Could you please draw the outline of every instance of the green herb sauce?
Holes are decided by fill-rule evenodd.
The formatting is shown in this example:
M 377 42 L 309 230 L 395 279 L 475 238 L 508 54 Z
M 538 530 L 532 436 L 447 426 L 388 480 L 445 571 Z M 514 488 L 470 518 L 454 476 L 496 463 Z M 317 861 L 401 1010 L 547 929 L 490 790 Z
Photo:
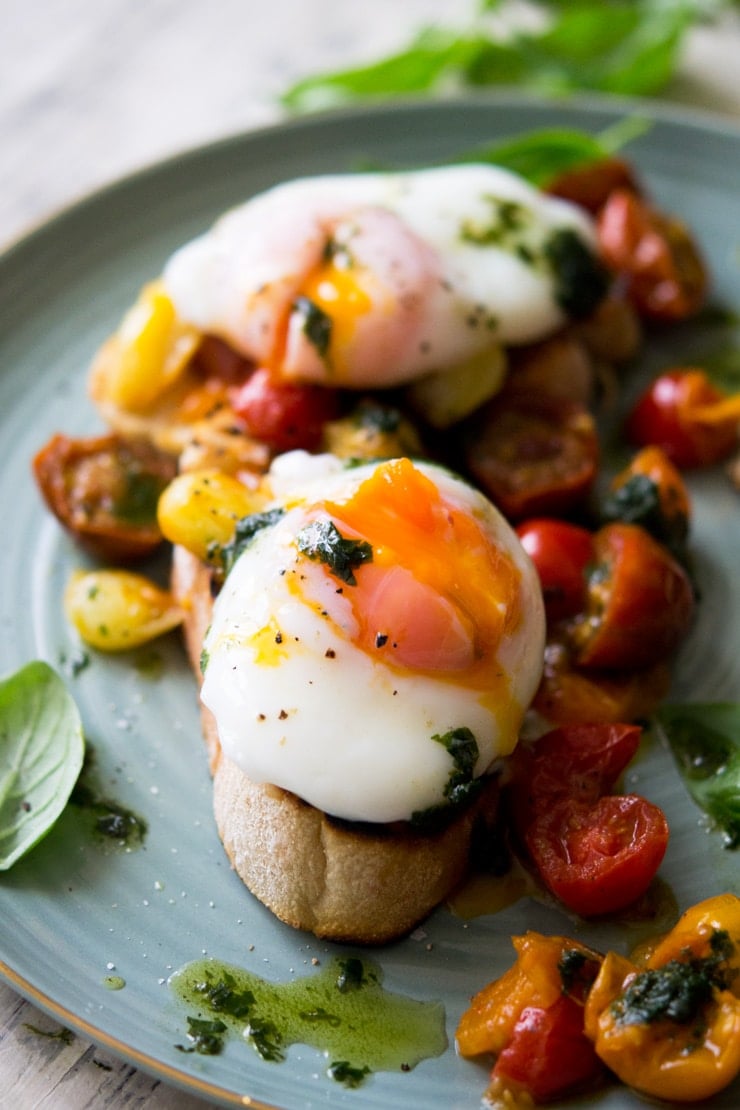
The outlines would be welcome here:
M 140 847 L 144 842 L 147 831 L 147 824 L 143 818 L 102 793 L 94 781 L 94 757 L 89 748 L 82 772 L 70 796 L 70 804 L 80 810 L 82 818 L 93 838 L 114 847 L 130 849 Z
M 441 1055 L 447 1046 L 444 1009 L 440 1002 L 420 1002 L 383 989 L 380 968 L 366 959 L 334 958 L 327 967 L 311 975 L 284 983 L 272 982 L 246 970 L 209 959 L 194 961 L 175 972 L 169 983 L 177 998 L 196 1012 L 188 1017 L 187 1044 L 176 1046 L 183 1051 L 210 1054 L 220 1051 L 229 1035 L 246 1040 L 263 1059 L 280 1063 L 291 1044 L 306 1044 L 323 1053 L 329 1061 L 327 1075 L 350 1088 L 358 1085 L 375 1071 L 408 1071 L 424 1059 Z
M 313 521 L 299 532 L 296 538 L 298 549 L 310 559 L 324 563 L 334 575 L 347 584 L 356 585 L 354 568 L 371 561 L 373 556 L 372 547 L 368 542 L 344 538 L 332 521 Z

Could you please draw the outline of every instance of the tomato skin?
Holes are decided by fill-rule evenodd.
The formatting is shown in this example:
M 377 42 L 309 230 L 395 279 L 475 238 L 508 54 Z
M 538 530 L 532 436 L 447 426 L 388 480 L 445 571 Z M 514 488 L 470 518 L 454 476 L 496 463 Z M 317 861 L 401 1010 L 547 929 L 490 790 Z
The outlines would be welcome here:
M 708 282 L 706 268 L 691 235 L 680 221 L 657 211 L 631 189 L 619 188 L 612 191 L 599 213 L 597 221 L 597 234 L 603 259 L 610 268 L 622 277 L 626 285 L 626 294 L 642 316 L 663 321 L 681 320 L 693 315 L 704 305 Z
M 517 525 L 516 531 L 522 545 L 534 563 L 540 579 L 548 622 L 556 621 L 579 612 L 584 604 L 586 588 L 584 571 L 593 556 L 593 538 L 588 530 L 566 522 L 551 518 L 534 518 Z
M 110 562 L 128 562 L 148 556 L 161 544 L 163 537 L 158 525 L 156 513 L 158 494 L 176 475 L 176 461 L 142 442 L 129 442 L 114 434 L 75 439 L 56 433 L 36 454 L 32 463 L 35 479 L 48 507 L 77 541 L 95 556 Z
M 632 168 L 627 162 L 616 157 L 607 157 L 594 162 L 590 162 L 561 173 L 547 185 L 546 191 L 550 194 L 569 201 L 596 215 L 616 189 L 624 189 L 638 194 L 640 190 Z
M 638 749 L 641 733 L 640 726 L 626 723 L 599 723 L 566 724 L 551 730 L 530 746 L 521 744 L 512 758 L 512 781 L 510 792 L 513 799 L 513 815 L 518 833 L 523 839 L 532 821 L 564 799 L 591 804 L 611 789 Z
M 466 461 L 472 475 L 509 520 L 517 521 L 536 516 L 557 516 L 575 509 L 585 501 L 595 480 L 599 454 L 597 434 L 593 418 L 583 405 L 560 398 L 515 395 L 495 399 L 479 416 L 476 429 L 466 445 Z
M 567 995 L 563 995 L 548 1009 L 529 1005 L 521 1013 L 508 1043 L 498 1057 L 491 1075 L 492 1080 L 507 1089 L 518 1088 L 525 1090 L 536 1103 L 546 1102 L 562 1096 L 571 1095 L 593 1086 L 604 1077 L 604 1068 L 583 1030 L 583 1007 Z
M 676 368 L 659 375 L 635 403 L 625 422 L 625 434 L 630 441 L 639 446 L 655 445 L 662 449 L 675 466 L 681 469 L 710 466 L 729 456 L 737 445 L 740 420 L 740 395 L 729 399 L 713 385 L 702 370 L 693 368 Z
M 313 450 L 319 446 L 324 423 L 338 414 L 337 396 L 334 390 L 317 386 L 279 382 L 266 368 L 259 368 L 253 372 L 244 384 L 231 392 L 231 403 L 237 415 L 244 422 L 247 432 L 279 453 L 298 448 Z
M 555 803 L 532 822 L 525 835 L 525 843 L 547 888 L 570 909 L 585 917 L 598 916 L 616 912 L 631 904 L 646 891 L 663 859 L 667 847 L 669 832 L 665 816 L 657 806 L 636 795 L 613 796 L 607 795 L 590 804 L 569 799 Z
M 668 657 L 688 630 L 694 611 L 694 594 L 688 575 L 667 549 L 638 525 L 616 522 L 602 527 L 594 536 L 594 564 L 588 579 L 586 610 L 573 619 L 568 630 L 568 641 L 573 651 L 573 661 L 580 667 L 626 670 L 650 666 Z
M 621 722 L 645 719 L 654 711 L 667 695 L 670 687 L 670 669 L 665 661 L 637 670 L 622 671 L 579 668 L 574 665 L 567 645 L 555 636 L 546 644 L 543 676 L 533 701 L 533 708 L 547 721 L 554 725 L 595 722 Z

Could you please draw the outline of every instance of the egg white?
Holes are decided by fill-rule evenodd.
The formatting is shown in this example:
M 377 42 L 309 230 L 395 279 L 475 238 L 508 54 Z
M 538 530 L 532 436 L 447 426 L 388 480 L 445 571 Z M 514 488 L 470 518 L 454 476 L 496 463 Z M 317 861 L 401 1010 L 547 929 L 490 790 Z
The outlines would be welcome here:
M 518 729 L 541 675 L 544 639 L 544 616 L 537 574 L 510 527 L 485 498 L 446 471 L 428 464 L 416 464 L 455 507 L 474 514 L 491 537 L 510 555 L 520 573 L 519 594 L 520 621 L 498 649 L 497 662 L 510 678 L 505 705 L 487 708 L 477 691 L 427 674 L 403 672 L 355 646 L 350 639 L 354 618 L 344 593 L 334 588 L 340 584 L 305 559 L 301 560 L 302 589 L 289 588 L 288 581 L 296 566 L 295 534 L 305 525 L 307 508 L 318 499 L 344 500 L 373 473 L 376 463 L 346 470 L 335 458 L 295 452 L 280 459 L 272 474 L 273 490 L 287 510 L 278 523 L 261 531 L 239 558 L 219 594 L 205 645 L 207 661 L 201 699 L 214 715 L 224 753 L 255 782 L 282 786 L 329 814 L 354 821 L 385 822 L 410 819 L 413 814 L 444 802 L 444 790 L 454 765 L 445 747 L 431 738 L 464 726 L 473 732 L 480 751 L 474 774 L 481 775 L 516 744 Z
M 554 332 L 565 320 L 557 301 L 554 274 L 541 261 L 543 245 L 554 230 L 571 229 L 591 247 L 595 241 L 591 219 L 575 206 L 545 195 L 511 172 L 489 165 L 458 165 L 410 172 L 323 176 L 294 180 L 264 192 L 225 214 L 210 231 L 178 250 L 165 267 L 164 282 L 180 317 L 202 330 L 220 335 L 243 354 L 291 379 L 355 387 L 400 385 L 434 371 L 450 369 L 494 345 L 527 344 Z M 371 292 L 373 311 L 359 321 L 340 366 L 330 364 L 306 337 L 303 317 L 293 308 L 308 275 L 320 265 L 329 241 L 339 243 Z M 486 233 L 501 223 L 501 206 L 516 206 L 516 229 L 489 240 Z M 287 317 L 289 321 L 287 350 L 281 350 Z

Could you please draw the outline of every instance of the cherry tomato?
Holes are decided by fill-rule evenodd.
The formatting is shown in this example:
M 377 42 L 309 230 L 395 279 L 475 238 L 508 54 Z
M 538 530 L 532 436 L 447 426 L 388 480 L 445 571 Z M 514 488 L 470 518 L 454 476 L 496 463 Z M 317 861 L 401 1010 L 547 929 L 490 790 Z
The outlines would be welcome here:
M 535 518 L 518 525 L 516 530 L 523 547 L 534 563 L 540 579 L 548 621 L 555 621 L 575 614 L 582 609 L 586 593 L 585 570 L 593 555 L 593 538 L 591 533 L 585 529 L 563 521 L 551 518 Z
M 567 995 L 563 995 L 547 1009 L 529 1005 L 522 1011 L 508 1043 L 498 1057 L 491 1074 L 493 1092 L 522 1090 L 537 1104 L 577 1093 L 594 1086 L 605 1077 L 605 1069 L 583 1030 L 583 1007 Z
M 491 1093 L 525 1091 L 538 1102 L 574 1092 L 602 1077 L 603 1069 L 584 1033 L 584 1006 L 588 991 L 599 970 L 601 959 L 598 953 L 569 938 L 543 935 L 529 930 L 525 935 L 511 938 L 517 953 L 517 960 L 502 976 L 479 991 L 461 1018 L 456 1034 L 457 1050 L 466 1057 L 495 1052 L 497 1059 L 492 1074 Z
M 598 457 L 598 442 L 594 421 L 585 406 L 555 398 L 514 395 L 496 399 L 485 409 L 472 436 L 466 445 L 467 465 L 479 484 L 510 520 L 518 520 L 537 515 L 560 515 L 577 507 L 586 499 L 596 476 Z
M 658 212 L 630 189 L 618 188 L 611 193 L 598 214 L 597 231 L 602 256 L 607 265 L 625 280 L 627 294 L 641 315 L 658 320 L 679 320 L 694 315 L 704 303 L 708 284 L 705 266 L 691 235 L 684 225 L 675 218 Z
M 740 421 L 740 395 L 726 396 L 713 385 L 701 369 L 677 368 L 662 373 L 640 397 L 629 414 L 625 427 L 626 436 L 638 446 L 655 445 L 661 448 L 672 462 L 680 469 L 712 465 L 729 456 L 737 446 Z
M 740 999 L 740 897 L 731 893 L 724 893 L 704 900 L 687 909 L 670 932 L 644 949 L 645 965 L 649 968 L 657 968 L 673 960 L 706 959 L 713 955 L 717 935 L 723 936 L 723 965 L 728 973 L 728 988 Z
M 585 1005 L 584 1020 L 586 1035 L 593 1041 L 597 1054 L 622 1081 L 645 1094 L 661 1099 L 693 1102 L 709 1098 L 730 1084 L 740 1072 L 740 1000 L 725 988 L 723 970 L 714 959 L 691 959 L 691 952 L 656 968 L 642 969 L 612 952 L 606 956 Z
M 606 525 L 594 535 L 595 558 L 587 579 L 587 604 L 584 612 L 573 619 L 567 631 L 574 663 L 580 667 L 627 670 L 650 666 L 670 655 L 687 631 L 694 611 L 694 598 L 691 583 L 685 571 L 664 546 L 655 541 L 641 526 L 616 522 Z
M 670 670 L 665 661 L 634 671 L 605 671 L 577 668 L 572 661 L 572 655 L 566 644 L 554 639 L 546 645 L 543 676 L 533 701 L 533 708 L 546 720 L 553 724 L 636 721 L 648 717 L 667 695 L 670 685 Z
M 686 554 L 685 550 L 691 511 L 688 491 L 680 473 L 662 449 L 656 446 L 648 446 L 641 449 L 630 462 L 611 482 L 610 491 L 601 506 L 601 518 L 606 521 L 618 520 L 641 525 L 657 540 L 665 545 L 680 561 L 685 562 Z
M 128 561 L 150 555 L 164 539 L 157 523 L 157 504 L 160 493 L 175 476 L 176 464 L 174 459 L 159 452 L 142 441 L 126 441 L 114 434 L 74 439 L 55 434 L 34 458 L 33 469 L 37 483 L 47 505 L 61 523 L 76 539 L 95 555 L 110 562 Z
M 319 445 L 324 424 L 337 415 L 337 396 L 334 390 L 318 386 L 279 382 L 267 369 L 261 368 L 254 371 L 242 386 L 233 390 L 231 399 L 234 410 L 243 421 L 249 434 L 265 443 L 277 453 L 296 448 L 312 450 Z
M 532 859 L 546 887 L 570 909 L 584 916 L 599 916 L 616 912 L 631 904 L 647 890 L 665 854 L 669 832 L 666 819 L 661 809 L 638 795 L 615 796 L 606 795 L 591 803 L 568 798 L 555 802 L 532 821 L 525 834 L 525 842 Z
M 546 192 L 570 201 L 596 215 L 616 189 L 626 189 L 639 195 L 640 191 L 633 170 L 628 163 L 616 157 L 608 157 L 584 164 L 562 173 L 548 184 Z
M 567 799 L 585 803 L 593 803 L 611 789 L 636 752 L 639 745 L 641 730 L 638 726 L 620 722 L 611 724 L 599 723 L 570 724 L 552 729 L 531 745 L 520 744 L 513 757 L 510 794 L 513 800 L 513 818 L 518 832 L 523 838 L 532 821 L 543 812 L 549 811 L 554 803 Z

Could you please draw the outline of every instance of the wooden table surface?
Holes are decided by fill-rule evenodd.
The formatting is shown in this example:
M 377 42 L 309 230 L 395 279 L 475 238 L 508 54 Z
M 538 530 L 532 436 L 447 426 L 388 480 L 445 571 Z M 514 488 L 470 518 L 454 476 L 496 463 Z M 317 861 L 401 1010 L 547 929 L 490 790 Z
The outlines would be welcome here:
M 0 248 L 10 243 L 62 207 L 126 173 L 171 154 L 220 137 L 281 119 L 278 95 L 292 81 L 306 74 L 370 60 L 404 44 L 414 30 L 434 21 L 459 27 L 475 7 L 444 0 L 273 0 L 145 0 L 0 0 L 0 139 L 2 146 L 2 187 L 0 191 Z M 0 982 L 0 1107 L 16 1110 L 150 1107 L 154 1110 L 194 1110 L 207 1104 L 161 1083 L 66 1030 Z M 740 123 L 740 18 L 730 13 L 721 26 L 693 30 L 676 79 L 666 95 L 672 100 L 728 114 Z

